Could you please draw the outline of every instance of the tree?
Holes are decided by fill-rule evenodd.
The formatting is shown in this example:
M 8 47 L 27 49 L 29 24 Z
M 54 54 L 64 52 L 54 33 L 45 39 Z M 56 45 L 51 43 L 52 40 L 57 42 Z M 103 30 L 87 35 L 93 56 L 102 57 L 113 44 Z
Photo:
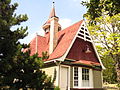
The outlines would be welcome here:
M 86 14 L 84 15 L 87 16 L 89 15 L 90 19 L 93 20 L 97 17 L 99 17 L 103 15 L 104 13 L 110 16 L 116 15 L 116 14 L 120 13 L 120 9 L 119 4 L 120 6 L 120 1 L 118 0 L 91 0 L 87 1 L 82 1 L 82 5 L 86 6 L 87 10 L 88 9 Z
M 87 17 L 91 32 L 91 33 L 93 36 L 93 38 L 98 42 L 96 43 L 101 43 L 101 50 L 100 50 L 102 58 L 103 57 L 110 57 L 107 60 L 110 58 L 112 61 L 113 59 L 113 65 L 115 68 L 117 75 L 117 80 L 119 84 L 120 82 L 120 37 L 119 32 L 120 34 L 120 6 L 119 8 L 120 1 L 118 0 L 90 0 L 90 2 L 82 2 L 83 5 L 87 7 L 88 10 L 87 13 L 83 16 Z
M 11 4 L 11 0 L 0 0 L 0 88 L 3 86 L 9 86 L 10 90 L 17 90 L 20 88 L 26 89 L 27 87 L 32 88 L 36 88 L 37 90 L 47 89 L 51 87 L 52 85 L 51 78 L 48 77 L 41 69 L 43 65 L 43 61 L 42 60 L 48 57 L 45 57 L 46 54 L 42 57 L 39 58 L 37 54 L 30 56 L 30 51 L 29 49 L 25 52 L 22 51 L 25 50 L 25 48 L 29 48 L 29 45 L 23 44 L 20 43 L 19 40 L 24 38 L 28 34 L 27 31 L 27 27 L 25 28 L 21 27 L 16 29 L 17 30 L 12 30 L 12 27 L 20 24 L 28 19 L 27 16 L 28 15 L 16 15 L 16 13 L 14 13 L 17 8 L 18 4 L 17 3 Z
M 103 60 L 104 61 L 104 65 L 106 65 L 106 67 L 110 67 L 108 66 L 112 64 L 111 70 L 110 71 L 115 69 L 116 71 L 118 83 L 120 83 L 120 33 L 119 35 L 120 31 L 120 14 L 117 14 L 113 16 L 102 16 L 94 19 L 96 20 L 93 20 L 97 22 L 97 24 L 93 24 L 89 26 L 89 30 L 91 30 L 91 34 L 95 37 L 93 37 L 97 44 L 99 43 L 99 49 L 101 50 L 99 50 L 101 57 L 107 60 L 108 61 Z M 116 77 L 114 74 L 113 77 Z M 106 69 L 106 70 L 107 71 L 109 68 Z M 109 61 L 110 63 L 107 63 Z M 116 72 L 112 73 L 115 74 L 115 73 Z M 108 73 L 107 75 L 109 76 Z M 107 64 L 105 64 L 106 62 Z
M 103 47 L 101 46 L 103 45 L 96 45 L 97 47 L 97 49 L 101 58 L 102 61 L 106 69 L 104 70 L 103 71 L 103 82 L 107 82 L 113 84 L 117 83 L 117 75 L 115 69 L 115 62 L 114 61 L 108 53 L 104 54 L 106 53 L 102 53 L 105 51 Z
M 11 80 L 8 80 L 8 77 L 4 78 L 3 77 L 3 82 L 6 83 L 11 86 L 11 88 L 10 86 L 11 90 L 16 89 L 14 90 L 22 88 L 25 90 L 28 88 L 39 90 L 43 90 L 44 89 L 46 90 L 51 88 L 51 90 L 52 90 L 53 86 L 53 81 L 52 83 L 51 78 L 46 75 L 45 72 L 44 72 L 41 70 L 43 65 L 43 60 L 42 62 L 43 58 L 41 57 L 40 59 L 37 54 L 36 54 L 32 56 L 30 56 L 30 52 L 29 50 L 26 52 L 21 52 L 21 47 L 22 49 L 21 45 L 19 48 L 20 50 L 18 50 L 17 54 L 14 59 L 15 62 L 14 63 L 16 64 L 12 65 L 12 68 L 9 72 L 8 70 L 8 74 L 10 74 L 9 78 L 12 78 L 12 82 Z

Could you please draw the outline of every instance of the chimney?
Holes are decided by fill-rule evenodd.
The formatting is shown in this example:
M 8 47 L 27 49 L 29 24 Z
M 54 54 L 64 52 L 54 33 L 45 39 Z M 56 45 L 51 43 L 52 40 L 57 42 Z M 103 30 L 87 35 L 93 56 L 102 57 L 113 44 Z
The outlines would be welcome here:
M 49 54 L 51 54 L 53 52 L 57 45 L 58 38 L 57 34 L 58 30 L 58 17 L 53 17 L 51 18 L 50 29 L 50 36 L 49 49 Z

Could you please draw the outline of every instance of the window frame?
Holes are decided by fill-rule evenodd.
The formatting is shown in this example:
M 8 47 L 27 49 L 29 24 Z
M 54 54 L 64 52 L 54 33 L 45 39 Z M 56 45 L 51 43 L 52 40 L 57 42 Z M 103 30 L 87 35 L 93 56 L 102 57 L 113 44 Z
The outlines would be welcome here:
M 73 72 L 74 72 L 73 77 L 73 83 L 74 87 L 78 87 L 79 86 L 79 68 L 78 67 L 74 67 Z M 78 72 L 77 70 L 77 75 L 76 78 L 78 75 L 78 80 L 75 80 L 75 68 L 77 68 Z M 78 86 L 75 86 L 75 81 L 77 81 L 78 85 Z
M 74 66 L 73 69 L 73 88 L 93 88 L 93 70 L 89 68 L 82 67 L 78 67 L 78 86 L 74 86 L 74 68 L 77 66 Z M 82 68 L 89 69 L 89 86 L 82 86 L 83 82 L 82 81 Z
M 90 85 L 90 69 L 86 68 L 82 68 L 82 87 L 89 87 Z

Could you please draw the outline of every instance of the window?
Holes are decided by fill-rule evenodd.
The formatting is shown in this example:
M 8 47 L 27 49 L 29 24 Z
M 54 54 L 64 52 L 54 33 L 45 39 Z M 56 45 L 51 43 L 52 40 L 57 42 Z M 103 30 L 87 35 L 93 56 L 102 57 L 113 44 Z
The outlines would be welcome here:
M 79 67 L 74 67 L 73 72 L 73 84 L 74 88 L 93 88 L 93 78 L 92 69 L 85 68 Z
M 89 69 L 83 68 L 82 69 L 82 86 L 85 87 L 89 87 L 89 78 L 90 80 L 89 75 Z
M 74 86 L 77 87 L 78 87 L 78 67 L 74 67 Z

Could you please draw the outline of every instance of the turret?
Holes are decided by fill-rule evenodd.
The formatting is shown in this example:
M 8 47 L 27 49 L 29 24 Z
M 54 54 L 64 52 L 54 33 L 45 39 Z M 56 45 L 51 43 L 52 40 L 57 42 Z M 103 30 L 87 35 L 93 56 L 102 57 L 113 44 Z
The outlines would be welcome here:
M 51 33 L 50 34 L 49 47 L 49 54 L 51 54 L 53 52 L 57 45 L 58 39 L 58 35 L 57 34 L 61 29 L 61 25 L 58 23 L 59 19 L 56 15 L 55 10 L 54 2 L 53 1 L 52 9 L 50 13 L 49 17 L 47 21 L 43 26 L 43 28 L 45 32 L 45 34 Z

